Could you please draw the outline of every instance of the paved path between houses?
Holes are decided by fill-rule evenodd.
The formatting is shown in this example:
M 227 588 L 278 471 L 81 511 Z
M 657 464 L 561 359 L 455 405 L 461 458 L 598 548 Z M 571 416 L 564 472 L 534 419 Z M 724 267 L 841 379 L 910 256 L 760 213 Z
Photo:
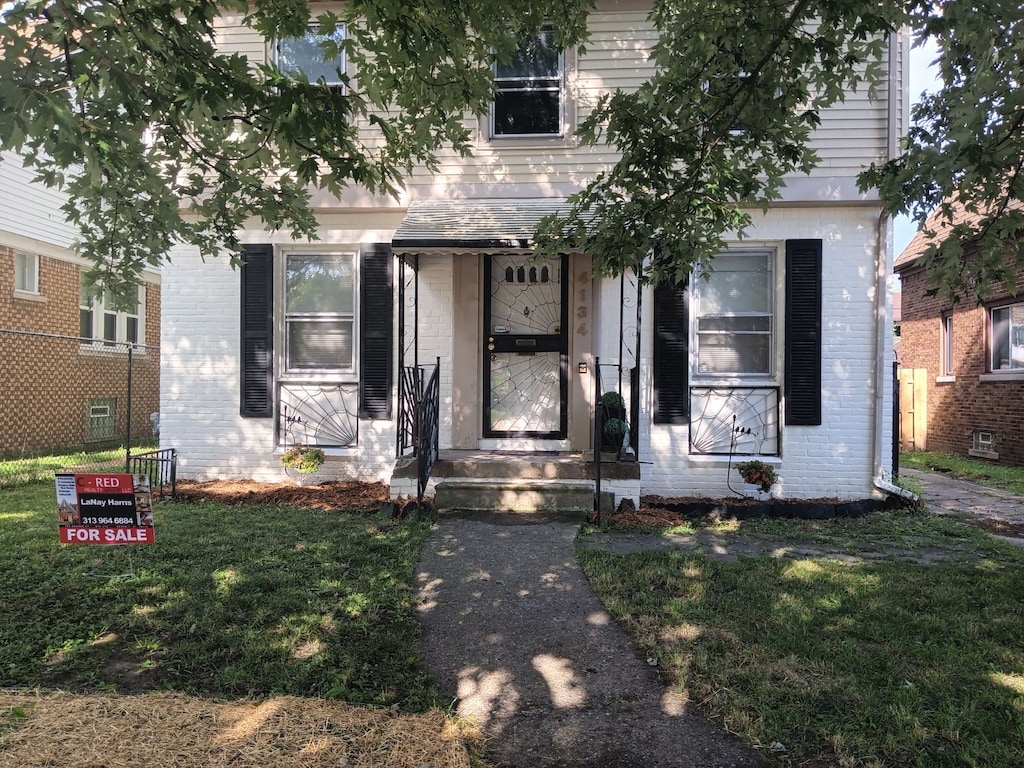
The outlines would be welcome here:
M 957 514 L 964 513 L 972 516 L 989 530 L 1005 534 L 999 537 L 1024 547 L 1024 497 L 1010 492 L 948 477 L 938 473 L 929 473 L 904 468 L 900 474 L 913 479 L 921 486 L 923 498 L 931 509 L 938 514 Z
M 418 570 L 420 612 L 425 625 L 422 646 L 439 690 L 456 702 L 459 715 L 476 720 L 487 736 L 489 754 L 499 768 L 656 768 L 668 766 L 695 768 L 744 768 L 767 765 L 762 756 L 698 715 L 687 702 L 666 689 L 656 669 L 646 662 L 596 598 L 574 557 L 578 524 L 545 520 L 523 525 L 523 517 L 466 518 L 443 515 L 423 551 Z M 874 551 L 829 550 L 827 544 L 768 541 L 734 535 L 721 537 L 706 533 L 686 537 L 637 536 L 630 534 L 592 534 L 580 544 L 620 552 L 666 547 L 701 548 L 711 557 L 733 559 L 747 555 L 802 556 L 828 555 L 856 562 L 891 557 L 914 559 L 922 563 L 975 557 L 969 550 L 907 550 L 894 543 Z M 1008 523 L 1024 536 L 1024 498 L 923 473 L 913 473 L 929 506 L 939 513 L 967 512 Z

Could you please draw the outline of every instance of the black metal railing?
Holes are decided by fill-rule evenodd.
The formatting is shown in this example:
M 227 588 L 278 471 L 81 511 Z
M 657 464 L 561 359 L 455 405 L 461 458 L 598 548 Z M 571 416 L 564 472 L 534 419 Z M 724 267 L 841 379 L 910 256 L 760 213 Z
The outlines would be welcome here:
M 424 388 L 424 370 L 418 366 L 402 367 L 399 384 L 399 396 L 397 422 L 397 457 L 416 455 L 418 448 L 417 436 L 418 432 L 417 426 L 419 406 Z
M 401 372 L 399 391 L 397 449 L 397 457 L 413 456 L 417 457 L 417 509 L 422 506 L 423 496 L 439 451 L 439 393 L 440 358 L 437 357 L 432 372 L 421 366 L 404 367 Z
M 417 465 L 417 509 L 422 505 L 424 492 L 429 481 L 434 464 L 438 456 L 439 436 L 439 381 L 440 359 L 438 357 L 434 370 L 427 383 L 418 406 Z
M 168 448 L 127 455 L 125 468 L 126 474 L 143 475 L 149 478 L 152 496 L 160 498 L 176 498 L 176 478 L 177 456 L 176 449 Z
M 604 461 L 603 453 L 614 453 L 617 460 L 637 460 L 636 444 L 638 439 L 639 405 L 639 369 L 634 367 L 625 372 L 620 364 L 607 365 L 615 372 L 614 384 L 609 383 L 606 388 L 602 374 L 602 365 L 599 358 L 595 358 L 595 378 L 593 432 L 595 492 L 594 499 L 594 509 L 596 520 L 600 524 L 600 506 L 602 478 L 601 466 Z M 627 375 L 629 383 L 628 399 L 622 392 L 622 381 Z

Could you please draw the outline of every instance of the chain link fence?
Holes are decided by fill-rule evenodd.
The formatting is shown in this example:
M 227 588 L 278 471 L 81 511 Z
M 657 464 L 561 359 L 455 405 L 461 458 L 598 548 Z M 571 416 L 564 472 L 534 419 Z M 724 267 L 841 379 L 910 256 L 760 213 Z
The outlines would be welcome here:
M 160 358 L 158 346 L 99 341 L 94 339 L 0 329 L 0 488 L 53 477 L 55 471 L 125 471 L 128 450 L 140 451 L 156 447 L 158 427 Z

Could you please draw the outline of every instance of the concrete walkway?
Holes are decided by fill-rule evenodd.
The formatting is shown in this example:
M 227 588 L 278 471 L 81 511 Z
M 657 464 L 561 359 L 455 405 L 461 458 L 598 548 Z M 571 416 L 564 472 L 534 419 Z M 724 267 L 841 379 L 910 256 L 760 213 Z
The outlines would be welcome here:
M 530 525 L 503 525 L 498 517 L 489 522 L 444 517 L 425 547 L 419 566 L 420 608 L 425 627 L 423 649 L 439 690 L 456 701 L 459 715 L 475 720 L 489 738 L 490 757 L 502 768 L 656 768 L 675 766 L 694 768 L 750 768 L 766 765 L 760 755 L 691 711 L 691 706 L 665 689 L 657 670 L 640 657 L 627 636 L 603 609 L 575 560 L 574 541 L 578 525 L 548 521 Z
M 766 765 L 761 756 L 693 712 L 691 706 L 666 690 L 656 668 L 640 657 L 629 639 L 606 613 L 577 564 L 574 549 L 578 524 L 540 520 L 524 525 L 522 516 L 492 516 L 486 520 L 443 517 L 423 550 L 418 571 L 420 613 L 425 625 L 423 649 L 439 690 L 454 701 L 461 716 L 475 720 L 488 737 L 491 757 L 500 768 L 658 768 L 669 765 L 693 768 L 743 768 Z M 711 557 L 730 559 L 746 556 L 813 556 L 825 554 L 853 564 L 883 558 L 907 558 L 923 563 L 977 559 L 970 549 L 950 547 L 935 551 L 876 542 L 851 552 L 847 542 L 832 549 L 827 542 L 805 543 L 702 532 L 691 536 L 649 536 L 620 533 L 588 535 L 580 544 L 620 552 L 670 548 L 700 548 Z M 1024 499 L 1012 494 L 908 470 L 921 486 L 926 503 L 939 514 L 969 513 L 1024 537 Z
M 938 514 L 966 514 L 972 516 L 987 529 L 1009 541 L 1024 546 L 1024 496 L 948 477 L 938 473 L 928 473 L 904 468 L 900 473 L 920 484 L 923 498 L 930 508 Z

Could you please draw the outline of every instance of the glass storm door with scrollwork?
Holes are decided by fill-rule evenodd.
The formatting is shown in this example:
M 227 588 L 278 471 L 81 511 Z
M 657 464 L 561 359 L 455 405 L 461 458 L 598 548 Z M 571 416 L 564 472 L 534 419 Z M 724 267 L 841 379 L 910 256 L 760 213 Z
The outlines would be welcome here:
M 568 302 L 568 260 L 566 256 L 535 261 L 530 254 L 505 254 L 485 256 L 484 348 L 484 436 L 489 437 L 565 438 L 567 429 L 567 410 L 568 332 L 566 310 Z

